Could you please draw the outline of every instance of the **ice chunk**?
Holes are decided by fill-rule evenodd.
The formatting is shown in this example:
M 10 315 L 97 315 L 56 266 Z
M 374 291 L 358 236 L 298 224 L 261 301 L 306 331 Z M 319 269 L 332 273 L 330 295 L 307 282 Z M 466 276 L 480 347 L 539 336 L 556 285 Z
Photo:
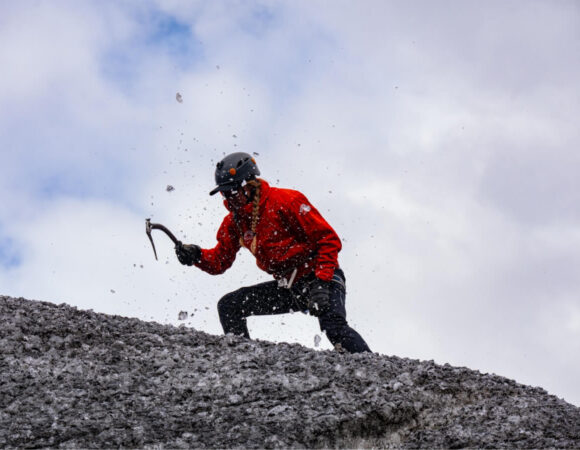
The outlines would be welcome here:
M 176 94 L 176 99 L 179 103 L 183 103 L 183 99 L 181 94 L 178 91 Z
M 321 340 L 321 338 L 317 333 L 314 337 L 314 343 L 315 347 L 319 347 Z
M 182 321 L 187 319 L 188 317 L 188 312 L 184 311 L 180 311 L 178 315 L 178 320 Z

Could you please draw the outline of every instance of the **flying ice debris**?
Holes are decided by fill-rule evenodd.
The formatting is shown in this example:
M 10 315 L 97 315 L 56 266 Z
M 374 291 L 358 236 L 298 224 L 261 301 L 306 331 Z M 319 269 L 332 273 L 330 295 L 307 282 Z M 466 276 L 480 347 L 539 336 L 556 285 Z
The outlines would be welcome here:
M 178 315 L 178 320 L 182 321 L 187 319 L 188 317 L 188 312 L 184 311 L 180 311 Z
M 176 94 L 176 99 L 179 103 L 183 103 L 183 99 L 181 94 L 178 91 Z
M 319 347 L 321 340 L 321 338 L 317 333 L 314 337 L 314 343 L 315 347 Z
M 176 189 L 171 185 L 167 185 L 166 190 L 167 192 L 171 192 L 172 191 Z

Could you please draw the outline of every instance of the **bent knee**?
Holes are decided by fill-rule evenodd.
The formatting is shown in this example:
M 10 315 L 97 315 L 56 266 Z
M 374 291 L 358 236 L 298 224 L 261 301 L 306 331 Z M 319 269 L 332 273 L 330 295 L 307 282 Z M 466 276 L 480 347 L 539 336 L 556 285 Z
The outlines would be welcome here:
M 217 305 L 218 311 L 220 315 L 229 313 L 237 308 L 235 308 L 237 301 L 237 297 L 236 292 L 232 292 L 225 295 L 218 301 Z
M 233 292 L 231 292 L 225 295 L 219 300 L 217 306 L 219 315 L 239 315 L 244 313 L 244 301 L 246 294 L 243 287 Z

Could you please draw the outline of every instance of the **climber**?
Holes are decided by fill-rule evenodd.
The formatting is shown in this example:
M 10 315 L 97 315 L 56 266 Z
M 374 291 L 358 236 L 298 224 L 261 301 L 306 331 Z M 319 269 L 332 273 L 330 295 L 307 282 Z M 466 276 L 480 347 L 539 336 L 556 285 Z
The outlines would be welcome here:
M 211 191 L 210 196 L 220 192 L 229 213 L 224 219 L 217 233 L 217 245 L 212 249 L 202 249 L 197 245 L 177 243 L 175 249 L 178 260 L 184 265 L 195 266 L 211 274 L 221 274 L 231 267 L 241 246 L 247 249 L 255 256 L 258 267 L 273 276 L 274 280 L 239 289 L 224 296 L 218 303 L 219 316 L 224 332 L 250 338 L 245 317 L 256 315 L 282 314 L 297 311 L 307 312 L 318 318 L 321 329 L 337 349 L 352 352 L 370 352 L 369 348 L 360 335 L 347 324 L 345 302 L 346 290 L 344 274 L 338 263 L 338 253 L 341 248 L 341 242 L 337 234 L 305 196 L 298 191 L 271 187 L 267 181 L 258 177 L 260 173 L 254 158 L 246 153 L 237 152 L 227 156 L 217 164 L 215 172 L 216 187 Z

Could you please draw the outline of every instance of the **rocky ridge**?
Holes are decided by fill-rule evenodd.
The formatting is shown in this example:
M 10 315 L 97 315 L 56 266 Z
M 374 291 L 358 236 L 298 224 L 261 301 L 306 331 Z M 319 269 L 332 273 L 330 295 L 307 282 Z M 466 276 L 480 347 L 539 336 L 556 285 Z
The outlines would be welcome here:
M 102 448 L 119 447 L 194 448 L 310 448 L 321 447 L 428 448 L 580 448 L 580 409 L 537 388 L 525 386 L 505 378 L 458 367 L 377 354 L 350 355 L 327 351 L 319 352 L 296 345 L 252 341 L 231 336 L 215 336 L 183 327 L 177 327 L 80 310 L 69 306 L 0 296 L 0 447 Z

